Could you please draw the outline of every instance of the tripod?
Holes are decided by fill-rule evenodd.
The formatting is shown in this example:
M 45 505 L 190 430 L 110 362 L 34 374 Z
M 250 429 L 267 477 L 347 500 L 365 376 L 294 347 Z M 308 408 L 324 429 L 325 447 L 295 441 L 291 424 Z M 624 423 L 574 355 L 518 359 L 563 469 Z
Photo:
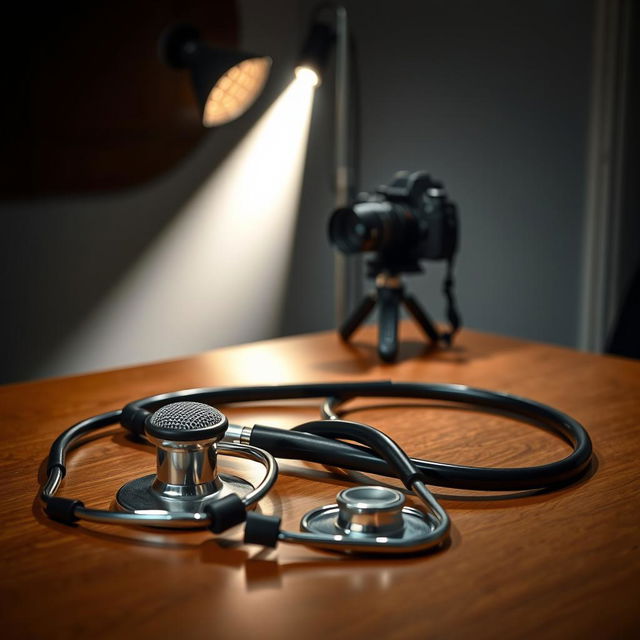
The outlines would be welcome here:
M 342 338 L 347 341 L 378 303 L 379 307 L 379 317 L 378 354 L 383 361 L 392 362 L 396 359 L 398 347 L 397 333 L 398 329 L 399 309 L 402 302 L 433 344 L 437 343 L 441 338 L 432 321 L 414 297 L 405 293 L 404 286 L 398 271 L 394 269 L 382 269 L 375 273 L 368 273 L 369 277 L 375 277 L 376 290 L 366 295 L 358 306 L 341 326 L 339 332 Z M 375 267 L 374 263 L 369 265 L 370 270 Z

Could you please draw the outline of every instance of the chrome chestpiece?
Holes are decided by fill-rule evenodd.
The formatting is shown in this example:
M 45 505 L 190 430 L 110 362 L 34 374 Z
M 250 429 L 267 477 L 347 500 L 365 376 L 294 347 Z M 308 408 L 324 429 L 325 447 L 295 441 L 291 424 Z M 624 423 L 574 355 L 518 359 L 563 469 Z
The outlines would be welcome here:
M 365 487 L 354 487 L 343 490 L 337 494 L 338 512 L 335 527 L 346 533 L 389 535 L 396 535 L 402 532 L 403 528 L 402 508 L 405 502 L 404 496 L 400 491 L 376 486 L 369 486 Z
M 217 473 L 217 454 L 232 446 L 232 455 L 242 455 L 241 449 L 249 449 L 254 456 L 267 453 L 249 445 L 221 443 L 229 425 L 226 417 L 215 408 L 201 403 L 180 401 L 166 405 L 147 417 L 144 430 L 146 438 L 156 447 L 156 473 L 133 480 L 121 487 L 116 496 L 116 504 L 121 512 L 139 515 L 162 513 L 180 515 L 192 514 L 196 518 L 218 501 L 233 494 L 243 499 L 248 508 L 251 504 L 251 493 L 256 491 L 248 481 L 238 477 Z M 348 552 L 372 552 L 407 553 L 433 546 L 433 534 L 438 524 L 424 512 L 405 506 L 405 495 L 400 491 L 389 487 L 375 486 L 355 486 L 338 492 L 336 504 L 320 507 L 306 514 L 300 524 L 301 534 L 281 531 L 277 538 L 291 542 L 308 543 L 312 540 L 315 546 Z M 201 525 L 197 522 L 181 526 L 207 526 L 204 519 Z
M 178 402 L 164 406 L 150 416 L 145 427 L 146 438 L 156 446 L 157 469 L 155 473 L 131 481 L 121 487 L 116 496 L 116 503 L 121 510 L 128 512 L 152 511 L 161 510 L 176 513 L 201 513 L 207 502 L 217 500 L 233 492 L 243 498 L 255 488 L 247 481 L 236 476 L 217 474 L 217 463 L 218 443 L 225 434 L 228 424 L 227 418 L 215 408 L 197 402 Z

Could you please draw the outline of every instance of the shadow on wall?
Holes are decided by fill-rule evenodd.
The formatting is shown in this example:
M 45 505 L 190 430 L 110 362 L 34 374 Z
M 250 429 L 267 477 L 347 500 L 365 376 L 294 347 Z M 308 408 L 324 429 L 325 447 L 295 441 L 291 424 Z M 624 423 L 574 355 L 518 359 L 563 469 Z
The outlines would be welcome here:
M 239 144 L 186 203 L 176 202 L 178 191 L 164 184 L 128 197 L 88 202 L 86 211 L 80 201 L 32 212 L 13 212 L 12 244 L 4 254 L 16 253 L 11 261 L 16 268 L 21 258 L 29 263 L 25 273 L 34 279 L 25 290 L 25 280 L 16 278 L 8 297 L 22 318 L 15 328 L 8 364 L 19 375 L 43 376 L 70 373 L 176 356 L 216 346 L 273 336 L 279 325 L 279 315 L 301 182 L 313 89 L 293 81 Z M 21 357 L 20 336 L 38 335 L 30 358 Z M 136 211 L 136 202 L 144 198 L 145 216 Z M 151 201 L 161 200 L 160 211 L 148 208 Z M 59 344 L 54 353 L 43 353 L 45 346 Z M 148 233 L 144 219 L 154 224 L 154 234 Z M 75 291 L 85 291 L 90 282 L 89 296 L 79 297 Z M 32 218 L 34 226 L 21 223 L 24 217 Z M 24 296 L 28 290 L 44 294 Z M 50 333 L 37 333 L 44 326 Z
M 250 261 L 243 248 L 234 250 L 232 238 L 214 225 L 223 214 L 235 217 L 235 235 L 248 232 L 239 222 L 251 219 L 238 207 L 251 205 L 246 198 L 232 211 L 209 199 L 228 190 L 221 178 L 212 179 L 212 169 L 228 175 L 231 165 L 238 164 L 237 153 L 229 154 L 259 119 L 265 108 L 276 99 L 290 80 L 289 48 L 295 48 L 295 41 L 282 43 L 272 54 L 282 62 L 256 106 L 241 119 L 208 135 L 200 146 L 181 164 L 164 176 L 138 188 L 111 194 L 0 203 L 4 229 L 0 242 L 3 269 L 3 307 L 12 311 L 1 316 L 0 329 L 4 338 L 0 383 L 48 375 L 60 375 L 179 355 L 230 342 L 253 339 L 268 333 L 271 309 L 250 314 L 251 322 L 220 320 L 223 307 L 245 298 L 234 285 L 230 263 Z M 191 339 L 194 318 L 203 305 L 207 301 L 206 311 L 198 321 L 208 329 L 198 334 L 199 344 Z M 261 13 L 254 11 L 244 30 L 250 36 Z M 235 188 L 248 194 L 257 193 L 235 183 Z M 264 251 L 256 251 L 256 256 L 269 262 Z M 255 217 L 249 235 L 257 236 Z M 198 231 L 197 224 L 206 225 L 206 234 Z M 249 335 L 246 326 L 256 330 L 258 335 Z M 206 240 L 212 232 L 215 236 L 213 243 Z M 251 216 L 260 214 L 252 205 Z M 166 288 L 161 283 L 162 275 L 167 279 Z M 149 265 L 158 267 L 152 275 Z M 204 182 L 202 191 L 192 197 Z M 264 43 L 258 40 L 256 50 Z
M 313 88 L 293 81 L 233 151 L 180 210 L 176 216 L 52 358 L 38 369 L 39 376 L 62 371 L 77 371 L 178 356 L 213 347 L 271 337 L 277 332 L 301 183 Z
M 4 282 L 3 291 L 4 307 L 13 311 L 2 316 L 2 333 L 5 340 L 0 381 L 5 382 L 31 378 L 56 346 L 70 338 L 115 282 L 120 280 L 137 258 L 171 220 L 196 182 L 179 182 L 173 175 L 165 184 L 158 183 L 117 195 L 65 198 L 19 203 L 4 203 L 0 208 L 5 232 L 0 239 Z

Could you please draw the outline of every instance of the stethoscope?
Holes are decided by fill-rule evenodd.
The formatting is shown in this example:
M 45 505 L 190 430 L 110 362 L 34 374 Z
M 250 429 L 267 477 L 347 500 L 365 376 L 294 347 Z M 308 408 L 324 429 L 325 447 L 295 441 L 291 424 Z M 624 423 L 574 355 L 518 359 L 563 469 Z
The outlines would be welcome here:
M 244 542 L 271 547 L 283 542 L 346 552 L 399 554 L 420 552 L 440 547 L 449 539 L 450 517 L 425 485 L 476 490 L 517 491 L 551 489 L 580 479 L 591 463 L 592 445 L 586 430 L 573 418 L 547 405 L 514 395 L 451 384 L 397 383 L 384 381 L 193 389 L 152 396 L 130 403 L 122 409 L 91 417 L 67 429 L 52 443 L 47 464 L 47 479 L 39 495 L 48 517 L 68 525 L 80 520 L 125 525 L 181 528 L 206 527 L 217 534 L 244 523 Z M 409 398 L 442 401 L 501 414 L 547 429 L 571 444 L 573 451 L 564 459 L 540 466 L 517 468 L 490 468 L 463 466 L 410 458 L 388 435 L 368 425 L 341 419 L 341 404 L 357 397 Z M 55 496 L 66 473 L 65 456 L 71 446 L 88 433 L 118 423 L 137 436 L 143 437 L 156 447 L 156 473 L 127 482 L 116 494 L 117 511 L 88 508 L 79 500 Z M 299 459 L 349 470 L 399 478 L 408 492 L 420 501 L 421 509 L 405 505 L 405 493 L 390 486 L 352 486 L 337 493 L 336 503 L 314 509 L 303 515 L 299 532 L 282 530 L 280 517 L 253 510 L 275 483 L 279 472 L 275 458 Z M 257 425 L 252 427 L 231 425 L 214 404 L 322 397 L 321 420 L 304 423 L 289 430 Z M 255 487 L 243 478 L 217 472 L 218 454 L 250 459 L 264 466 L 264 477 Z

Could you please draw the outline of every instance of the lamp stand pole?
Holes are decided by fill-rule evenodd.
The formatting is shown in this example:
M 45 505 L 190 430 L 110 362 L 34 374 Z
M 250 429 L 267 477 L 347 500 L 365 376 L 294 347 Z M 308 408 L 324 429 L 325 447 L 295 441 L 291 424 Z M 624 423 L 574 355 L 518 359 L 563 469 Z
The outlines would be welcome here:
M 350 155 L 349 88 L 349 37 L 347 11 L 343 6 L 336 7 L 335 98 L 335 208 L 346 207 L 352 200 L 354 193 L 353 174 Z M 357 256 L 348 257 L 336 250 L 334 257 L 335 310 L 337 326 L 341 326 L 348 316 L 354 302 L 359 299 L 361 286 L 360 277 L 360 261 Z

